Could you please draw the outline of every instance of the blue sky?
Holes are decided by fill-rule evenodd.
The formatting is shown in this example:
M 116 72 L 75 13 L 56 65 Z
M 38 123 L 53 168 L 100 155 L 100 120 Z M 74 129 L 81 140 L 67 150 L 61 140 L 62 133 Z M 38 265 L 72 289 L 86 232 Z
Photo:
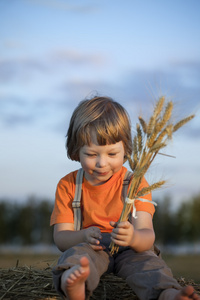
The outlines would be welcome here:
M 196 113 L 196 118 L 177 133 L 165 152 L 177 158 L 159 157 L 148 173 L 147 179 L 151 182 L 161 178 L 169 179 L 166 188 L 154 193 L 155 198 L 169 194 L 177 204 L 193 195 L 200 193 L 200 161 L 199 157 L 200 143 L 200 46 L 200 2 L 196 0 L 161 1 L 157 0 L 94 1 L 30 0 L 0 0 L 0 7 L 0 152 L 0 198 L 6 197 L 20 201 L 31 195 L 53 199 L 57 183 L 62 176 L 79 167 L 78 163 L 69 161 L 66 156 L 65 146 L 65 136 L 71 114 L 81 100 L 96 93 L 110 96 L 121 103 L 129 112 L 134 130 L 137 118 L 141 113 L 146 119 L 151 114 L 155 100 L 162 94 L 175 103 L 174 120 L 178 120 L 190 114 Z

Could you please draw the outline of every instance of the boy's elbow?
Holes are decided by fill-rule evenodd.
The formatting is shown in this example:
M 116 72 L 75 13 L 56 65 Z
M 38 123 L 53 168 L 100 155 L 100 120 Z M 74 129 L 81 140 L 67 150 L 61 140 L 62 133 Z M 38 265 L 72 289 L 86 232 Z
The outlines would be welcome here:
M 156 239 L 155 233 L 155 232 L 156 231 L 152 230 L 152 247 L 155 242 L 155 237 Z
M 59 232 L 55 232 L 54 230 L 53 239 L 55 244 L 58 249 L 62 252 L 64 252 L 66 250 L 63 246 L 63 244 L 62 240 L 63 240 L 60 233 Z
M 148 249 L 146 250 L 151 250 L 155 242 L 155 232 L 153 229 L 149 232 L 151 232 L 149 242 Z

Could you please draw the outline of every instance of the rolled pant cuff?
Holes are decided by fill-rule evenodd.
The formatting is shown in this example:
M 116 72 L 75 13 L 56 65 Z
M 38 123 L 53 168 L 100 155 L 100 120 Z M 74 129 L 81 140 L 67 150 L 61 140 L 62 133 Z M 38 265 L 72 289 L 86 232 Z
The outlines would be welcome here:
M 176 289 L 171 288 L 169 289 L 167 289 L 162 292 L 159 297 L 158 300 L 168 300 L 171 299 L 169 300 L 173 299 L 172 300 L 176 297 L 175 296 L 181 291 Z

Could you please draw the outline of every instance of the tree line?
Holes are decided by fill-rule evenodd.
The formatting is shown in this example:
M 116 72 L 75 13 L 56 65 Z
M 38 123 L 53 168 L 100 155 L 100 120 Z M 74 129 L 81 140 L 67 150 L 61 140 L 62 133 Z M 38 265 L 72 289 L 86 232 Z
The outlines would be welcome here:
M 50 216 L 53 209 L 53 202 L 47 199 L 40 199 L 32 197 L 23 203 L 15 203 L 7 199 L 0 199 L 0 244 L 19 245 L 32 245 L 41 243 L 46 244 L 53 244 L 52 229 L 49 224 L 50 220 Z M 161 201 L 159 199 L 156 201 L 158 204 L 154 217 L 154 226 L 156 234 L 156 241 L 164 245 L 169 244 L 180 244 L 184 242 L 193 242 L 200 241 L 200 195 L 197 195 L 181 204 L 179 208 L 175 211 L 171 211 L 172 201 L 169 197 Z
M 40 243 L 49 244 L 53 243 L 52 234 L 52 229 L 49 224 L 50 224 L 50 217 L 53 207 L 53 202 L 46 199 L 40 199 L 32 197 L 23 203 L 19 203 L 11 201 L 7 199 L 0 199 L 0 244 L 19 245 L 31 245 Z

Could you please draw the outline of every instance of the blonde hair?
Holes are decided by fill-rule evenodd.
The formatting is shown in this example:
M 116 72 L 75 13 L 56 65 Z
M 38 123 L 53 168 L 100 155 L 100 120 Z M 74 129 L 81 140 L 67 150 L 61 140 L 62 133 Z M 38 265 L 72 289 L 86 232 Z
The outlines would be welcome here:
M 120 104 L 116 102 L 112 99 L 108 97 L 94 97 L 94 98 L 81 101 L 73 113 L 70 122 L 67 134 L 66 148 L 68 157 L 72 160 L 79 161 L 79 154 L 80 148 L 86 145 L 90 145 L 91 141 L 91 131 L 95 133 L 97 138 L 98 145 L 114 144 L 122 140 L 124 147 L 125 155 L 129 154 L 130 155 L 132 151 L 132 146 L 131 127 L 129 117 L 127 112 Z

